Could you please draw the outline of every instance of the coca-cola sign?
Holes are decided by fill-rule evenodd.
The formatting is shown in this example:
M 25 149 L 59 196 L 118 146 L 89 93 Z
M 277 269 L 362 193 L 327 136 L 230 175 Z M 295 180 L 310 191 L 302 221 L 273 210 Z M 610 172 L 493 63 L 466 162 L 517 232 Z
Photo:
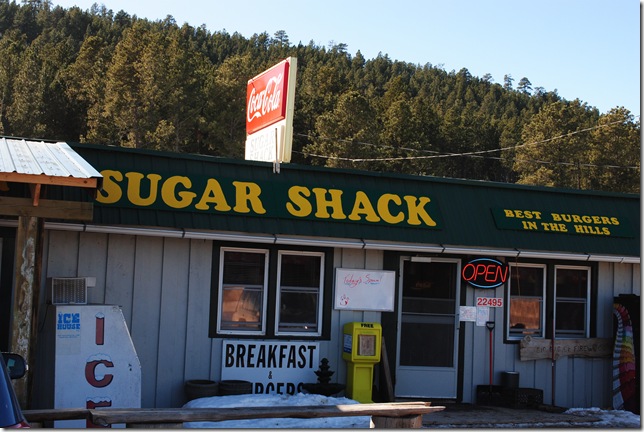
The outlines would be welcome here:
M 287 59 L 283 61 L 248 81 L 247 90 L 246 130 L 247 134 L 251 134 L 261 129 L 285 118 L 287 107 L 287 97 L 290 61 Z

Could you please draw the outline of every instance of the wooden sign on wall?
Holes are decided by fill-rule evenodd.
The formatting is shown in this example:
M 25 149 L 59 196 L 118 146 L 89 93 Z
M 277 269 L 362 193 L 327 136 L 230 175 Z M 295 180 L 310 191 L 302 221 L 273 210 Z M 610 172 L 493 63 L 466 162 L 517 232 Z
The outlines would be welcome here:
M 610 338 L 588 338 L 586 339 L 565 339 L 555 340 L 554 345 L 554 359 L 556 360 L 563 356 L 592 357 L 608 357 L 612 355 L 613 349 L 613 340 Z M 548 339 L 539 339 L 526 336 L 520 341 L 520 360 L 523 361 L 543 359 L 552 359 L 552 340 Z

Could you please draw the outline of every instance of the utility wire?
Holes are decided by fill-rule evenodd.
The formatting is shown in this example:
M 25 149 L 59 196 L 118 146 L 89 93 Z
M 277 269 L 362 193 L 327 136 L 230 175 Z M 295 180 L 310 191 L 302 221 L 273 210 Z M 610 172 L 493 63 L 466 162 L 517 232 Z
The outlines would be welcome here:
M 314 157 L 337 160 L 348 161 L 355 163 L 360 162 L 393 161 L 408 160 L 431 159 L 451 157 L 478 157 L 498 160 L 509 159 L 501 157 L 486 157 L 481 155 L 508 150 L 513 150 L 529 146 L 547 143 L 559 139 L 573 136 L 577 134 L 609 126 L 614 124 L 623 123 L 623 119 L 613 122 L 582 129 L 539 141 L 521 144 L 510 147 L 461 153 L 442 153 L 435 151 L 412 149 L 414 148 L 399 147 L 396 149 L 409 151 L 439 153 L 434 155 L 420 156 L 410 156 L 386 158 L 349 158 L 337 156 L 327 156 L 310 153 L 293 151 L 309 157 Z M 529 160 L 522 161 L 544 164 L 570 165 L 587 167 L 604 168 L 631 169 L 639 169 L 639 166 L 623 166 L 609 165 L 581 164 L 577 162 L 556 162 Z M 335 141 L 384 148 L 397 148 L 392 146 L 382 145 L 344 139 L 335 139 Z M 307 134 L 295 134 L 311 139 L 312 137 Z M 316 137 L 328 140 L 334 140 L 331 138 Z

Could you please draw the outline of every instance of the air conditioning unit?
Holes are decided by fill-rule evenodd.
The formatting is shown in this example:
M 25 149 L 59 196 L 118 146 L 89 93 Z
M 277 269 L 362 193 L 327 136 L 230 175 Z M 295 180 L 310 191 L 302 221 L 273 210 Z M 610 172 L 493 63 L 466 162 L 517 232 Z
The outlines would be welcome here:
M 67 277 L 54 277 L 48 279 L 51 286 L 51 304 L 87 304 L 87 288 L 95 285 L 95 278 L 91 277 L 77 277 L 73 278 Z

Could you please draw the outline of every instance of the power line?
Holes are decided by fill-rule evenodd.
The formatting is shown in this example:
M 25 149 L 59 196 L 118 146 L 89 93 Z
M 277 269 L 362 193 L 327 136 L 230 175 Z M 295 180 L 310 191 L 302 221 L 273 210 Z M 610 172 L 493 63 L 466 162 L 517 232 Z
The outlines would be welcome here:
M 303 152 L 293 151 L 306 156 L 353 162 L 372 162 L 432 159 L 452 157 L 476 157 L 497 160 L 506 160 L 510 158 L 496 157 L 487 157 L 481 155 L 497 152 L 516 149 L 534 145 L 543 144 L 559 139 L 573 136 L 582 133 L 624 122 L 621 120 L 612 122 L 594 126 L 571 132 L 539 141 L 515 145 L 516 146 L 495 149 L 458 153 L 443 153 L 436 151 L 415 149 L 411 148 L 382 145 L 345 139 L 339 139 L 327 138 L 318 136 L 317 138 L 367 146 L 383 148 L 391 148 L 415 152 L 421 152 L 438 153 L 434 155 L 420 156 L 406 156 L 386 158 L 349 158 L 337 156 L 329 156 Z M 560 162 L 540 161 L 525 159 L 521 162 L 527 162 L 544 164 L 569 165 L 588 167 L 601 168 L 634 169 L 640 169 L 640 166 L 595 165 L 597 164 L 581 164 L 577 162 Z M 310 139 L 314 138 L 307 134 L 294 134 L 296 135 L 306 137 Z

